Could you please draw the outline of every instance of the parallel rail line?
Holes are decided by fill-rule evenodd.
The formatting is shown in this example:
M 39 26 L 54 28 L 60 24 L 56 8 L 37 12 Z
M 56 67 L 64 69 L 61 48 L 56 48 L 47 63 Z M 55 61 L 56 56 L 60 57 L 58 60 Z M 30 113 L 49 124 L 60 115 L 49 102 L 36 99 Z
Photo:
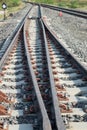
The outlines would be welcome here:
M 37 83 L 38 85 L 37 85 L 39 87 L 46 109 L 48 113 L 48 115 L 50 118 L 53 118 L 54 115 L 52 115 L 52 110 L 51 109 L 53 109 L 53 107 L 52 107 L 52 101 L 51 101 L 50 83 L 49 83 L 49 78 L 48 77 L 49 77 L 49 74 L 48 74 L 48 68 L 47 69 L 46 54 L 45 54 L 45 46 L 44 46 L 44 41 L 42 40 L 44 38 L 39 33 L 42 33 L 42 31 L 40 31 L 42 29 L 39 27 L 39 24 L 40 24 L 39 20 L 37 18 L 36 19 L 35 18 L 30 20 L 30 23 L 32 21 L 32 23 L 34 23 L 34 24 L 30 25 L 30 27 L 32 27 L 33 32 L 32 31 L 30 32 L 31 36 L 33 35 L 33 37 L 30 37 L 30 38 L 33 38 L 31 40 L 32 41 L 32 45 L 31 42 L 29 41 L 29 33 L 28 30 L 26 30 L 26 33 L 27 33 L 27 41 L 28 43 L 27 44 L 28 44 L 28 51 L 30 55 L 30 60 L 32 64 L 31 64 L 34 72 L 33 76 L 35 74 L 36 76 Z M 28 21 L 28 26 L 27 26 L 27 29 L 30 28 L 28 27 L 29 26 L 29 21 Z M 33 32 L 35 33 L 35 35 L 33 35 Z M 35 82 L 35 77 L 33 78 Z M 53 119 L 53 124 L 55 123 Z M 47 120 L 45 120 L 47 122 Z M 52 119 L 51 120 L 52 121 Z M 47 124 L 47 125 L 49 125 Z M 38 32 L 38 33 L 37 33 Z M 37 35 L 37 36 L 36 35 Z M 52 107 L 52 108 L 51 108 Z M 46 126 L 46 125 L 45 126 Z
M 25 36 L 23 40 L 23 35 L 25 32 L 23 33 L 23 26 L 28 14 L 30 13 L 28 13 L 25 18 L 21 24 L 21 26 L 13 40 L 12 40 L 10 45 L 6 51 L 0 62 L 0 71 L 1 79 L 0 83 L 1 83 L 0 87 L 5 89 L 5 87 L 7 91 L 3 91 L 5 90 L 1 89 L 0 93 L 6 97 L 7 97 L 7 99 L 3 99 L 4 97 L 1 98 L 1 103 L 5 102 L 8 103 L 8 106 L 10 110 L 14 112 L 9 115 L 12 119 L 16 119 L 14 121 L 12 120 L 10 121 L 14 124 L 20 125 L 27 125 L 29 123 L 33 125 L 33 129 L 40 129 L 47 130 L 51 130 L 50 122 L 48 118 L 42 98 L 40 93 L 39 88 L 35 79 L 35 76 L 32 70 L 32 68 L 29 57 L 29 53 L 27 52 L 27 48 Z M 0 106 L 0 115 L 2 119 L 3 120 L 4 120 L 3 116 L 1 115 L 5 115 L 6 116 L 6 120 L 5 124 L 2 121 L 2 129 L 4 129 L 4 124 L 5 126 L 6 124 L 6 129 L 11 125 L 8 115 L 7 111 L 2 110 L 5 109 L 7 110 L 6 105 L 3 106 Z M 10 94 L 12 99 L 13 95 L 15 99 L 16 97 L 18 98 L 13 100 L 17 100 L 15 104 L 15 101 L 12 105 L 12 108 L 10 108 L 10 101 L 8 101 L 9 95 Z M 14 90 L 13 93 L 11 92 L 11 88 L 15 89 Z M 22 75 L 21 78 L 16 78 L 20 75 Z M 18 112 L 18 115 L 17 114 L 15 110 L 15 108 Z M 5 112 L 2 114 L 1 110 Z M 20 124 L 20 119 L 24 120 L 23 121 L 22 120 Z M 16 94 L 15 90 L 16 91 L 19 90 Z M 7 84 L 4 83 L 6 80 Z M 18 120 L 16 117 L 16 116 L 18 116 Z M 19 82 L 18 84 L 17 86 L 17 82 Z M 23 94 L 23 98 L 22 96 L 21 94 Z M 16 105 L 17 103 L 17 107 L 15 107 Z M 19 109 L 21 109 L 21 113 L 20 111 Z M 25 126 L 25 127 L 26 128 L 28 126 Z M 9 77 L 6 76 L 9 75 Z M 13 85 L 10 85 L 11 83 Z M 25 119 L 26 121 L 26 122 L 24 121 Z M 9 125 L 9 126 L 7 125 L 8 123 Z M 17 68 L 16 66 L 17 64 Z M 17 120 L 17 124 L 16 122 Z M 19 49 L 16 49 L 17 48 Z M 5 78 L 6 77 L 8 78 Z M 21 81 L 22 80 L 24 81 Z M 9 83 L 10 81 L 10 84 Z M 14 113 L 16 114 L 13 114 Z M 31 125 L 30 126 L 31 128 Z
M 36 95 L 38 99 L 39 105 L 41 110 L 43 121 L 43 129 L 46 130 L 51 130 L 50 122 L 46 113 L 46 112 L 43 101 L 42 100 L 41 94 L 40 93 L 39 88 L 35 75 L 32 65 L 32 62 L 31 62 L 29 50 L 28 39 L 27 27 L 28 21 L 26 21 L 26 23 L 24 27 L 24 34 L 25 38 L 24 36 L 25 42 L 25 44 L 26 52 L 28 56 L 27 59 L 28 57 L 28 62 L 30 69 L 30 71 L 34 85 L 34 90 L 35 88 Z

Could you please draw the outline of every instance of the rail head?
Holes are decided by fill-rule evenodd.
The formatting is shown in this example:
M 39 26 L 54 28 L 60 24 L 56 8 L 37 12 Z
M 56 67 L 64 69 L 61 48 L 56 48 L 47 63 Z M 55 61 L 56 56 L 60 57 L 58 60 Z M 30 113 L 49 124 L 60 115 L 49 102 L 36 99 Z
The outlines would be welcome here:
M 26 23 L 25 21 L 24 30 L 24 40 L 26 52 L 27 60 L 28 60 L 28 64 L 30 71 L 33 82 L 34 88 L 36 95 L 38 101 L 42 116 L 43 122 L 43 130 L 52 130 L 51 127 L 50 121 L 47 114 L 43 100 L 40 92 L 39 87 L 37 82 L 36 77 L 33 70 L 30 58 L 30 56 L 27 45 L 26 36 L 25 32 L 26 30 Z

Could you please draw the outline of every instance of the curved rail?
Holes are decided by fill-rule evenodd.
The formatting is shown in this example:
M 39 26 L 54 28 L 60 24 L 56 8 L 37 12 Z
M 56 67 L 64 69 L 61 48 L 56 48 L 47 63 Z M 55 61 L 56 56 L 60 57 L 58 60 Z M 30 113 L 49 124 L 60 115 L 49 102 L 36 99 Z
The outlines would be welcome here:
M 45 29 L 44 30 L 44 27 L 43 26 L 45 41 L 45 45 L 47 54 L 48 64 L 50 79 L 51 85 L 52 89 L 51 87 L 52 91 L 52 95 L 53 99 L 54 107 L 55 114 L 57 127 L 59 130 L 66 129 L 62 121 L 60 110 L 61 109 L 57 106 L 59 106 L 59 102 L 57 102 L 57 97 L 55 92 L 55 88 L 54 79 L 52 71 L 51 62 L 49 57 L 49 53 L 47 43 L 46 37 L 45 34 L 46 36 L 45 31 L 46 28 L 46 32 L 47 30 L 50 34 L 52 40 L 53 38 L 53 41 L 57 42 L 56 43 L 61 45 L 61 46 L 65 51 L 65 52 L 68 56 L 68 57 L 72 59 L 72 63 L 76 63 L 75 64 L 77 67 L 86 78 L 87 74 L 87 68 L 84 67 L 81 63 L 68 49 L 61 43 L 56 35 L 56 33 L 55 35 L 53 31 L 52 33 L 52 29 L 51 31 L 48 25 L 47 25 L 44 19 L 42 19 L 43 25 L 44 23 Z
M 87 69 L 75 56 L 71 53 L 73 52 L 71 52 L 65 47 L 63 43 L 61 43 L 56 34 L 51 30 L 50 29 L 48 25 L 46 23 L 44 19 L 43 18 L 43 22 L 46 28 L 50 33 L 52 37 L 56 42 L 62 46 L 68 56 L 72 57 L 72 61 L 73 59 L 72 63 L 74 60 L 75 63 L 81 71 L 86 77 L 87 74 Z
M 48 34 L 49 32 L 49 35 L 50 39 L 54 39 L 53 40 L 56 44 L 56 48 L 58 44 L 59 45 L 62 47 L 59 47 L 64 49 L 62 50 L 65 56 L 66 54 L 67 56 L 67 57 L 72 65 L 73 66 L 74 64 L 77 69 L 77 71 L 78 69 L 81 75 L 82 73 L 84 78 L 85 76 L 85 80 L 82 81 L 87 81 L 87 69 L 77 60 L 73 54 L 69 51 L 68 50 L 58 39 L 56 35 L 50 30 L 49 25 L 48 27 L 44 19 L 42 21 L 44 25 L 46 30 L 45 30 Z M 63 124 L 61 116 L 59 101 L 57 103 L 56 100 L 57 102 L 56 97 L 55 88 L 52 70 L 51 63 L 49 58 L 49 54 L 48 47 L 45 45 L 47 49 L 46 48 L 47 52 L 48 64 L 49 68 L 50 80 L 52 88 L 53 86 L 52 90 L 53 104 L 54 102 L 55 115 L 57 118 L 56 117 L 56 122 L 58 129 L 59 130 L 65 130 L 66 129 L 64 125 L 59 125 L 62 124 Z M 47 44 L 47 40 L 45 38 L 46 44 Z M 66 84 L 68 83 L 67 81 Z M 58 99 L 60 100 L 59 97 Z M 45 36 L 45 33 L 44 34 Z M 56 61 L 55 62 L 56 64 Z
M 49 54 L 47 43 L 46 34 L 45 33 L 45 29 L 43 24 L 42 21 L 41 21 L 43 29 L 44 35 L 44 39 L 46 51 L 47 60 L 48 66 L 49 71 L 48 69 L 49 73 L 51 87 L 52 97 L 53 102 L 54 110 L 55 115 L 56 123 L 57 130 L 65 130 L 65 128 L 61 115 L 59 106 L 57 97 L 56 94 L 57 96 L 55 88 L 54 77 L 52 71 L 51 63 L 50 59 Z
M 48 49 L 46 35 L 45 29 L 43 24 L 43 20 L 41 20 L 42 25 L 44 34 L 44 39 L 46 51 L 47 57 L 48 66 L 50 79 L 51 88 L 52 96 L 53 103 L 55 116 L 57 129 L 60 130 L 65 130 L 65 128 L 61 115 L 59 106 L 57 96 L 56 97 L 57 94 L 56 93 L 54 79 L 52 71 L 51 63 Z M 41 12 L 41 17 L 42 15 L 42 10 Z M 40 9 L 41 11 L 41 6 Z

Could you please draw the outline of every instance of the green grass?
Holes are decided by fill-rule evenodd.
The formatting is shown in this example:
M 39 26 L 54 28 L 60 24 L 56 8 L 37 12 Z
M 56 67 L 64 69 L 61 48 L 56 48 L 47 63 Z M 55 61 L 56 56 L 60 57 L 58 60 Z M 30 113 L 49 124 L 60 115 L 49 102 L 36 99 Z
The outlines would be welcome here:
M 19 5 L 21 2 L 21 0 L 0 0 L 0 6 L 1 6 L 3 2 L 7 4 L 8 8 L 10 7 L 14 7 Z
M 87 0 L 31 0 L 32 3 L 33 2 L 44 3 L 48 4 L 52 4 L 53 6 L 53 4 L 61 7 L 72 8 L 77 8 L 85 10 L 84 9 L 86 10 L 87 8 Z M 30 1 L 30 0 L 29 0 L 29 1 Z
M 53 0 L 31 0 L 32 3 L 33 2 L 42 3 L 53 4 L 54 3 Z M 30 1 L 30 0 L 29 0 L 29 1 Z
M 7 5 L 6 14 L 7 18 L 11 12 L 12 13 L 14 14 L 15 13 L 24 7 L 25 4 L 21 1 L 23 0 L 1 0 L 0 3 L 0 11 L 4 10 L 2 8 L 2 4 L 4 1 Z M 0 15 L 0 19 L 3 18 L 3 15 Z
M 71 1 L 65 0 L 64 1 L 62 0 L 59 2 L 55 4 L 62 7 L 74 8 L 78 8 L 85 9 L 83 8 L 87 9 L 87 0 L 69 0 Z

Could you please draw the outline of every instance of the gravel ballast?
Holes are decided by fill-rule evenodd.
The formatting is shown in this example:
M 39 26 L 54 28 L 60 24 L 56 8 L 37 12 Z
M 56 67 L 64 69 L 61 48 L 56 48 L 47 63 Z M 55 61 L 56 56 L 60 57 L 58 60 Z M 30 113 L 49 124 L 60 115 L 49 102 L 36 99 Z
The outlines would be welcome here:
M 18 12 L 11 17 L 10 16 L 7 20 L 3 21 L 0 21 L 0 49 L 1 47 L 3 42 L 5 42 L 5 41 L 9 35 L 10 37 L 17 26 L 21 21 L 25 15 L 31 7 L 33 5 L 29 4 L 28 5 Z
M 87 20 L 82 18 L 71 15 L 65 13 L 64 12 L 62 17 L 59 16 L 59 12 L 57 11 L 45 8 L 42 7 L 42 14 L 44 17 L 45 15 L 47 19 L 47 23 L 51 26 L 49 27 L 57 34 L 60 39 L 63 39 L 64 43 L 68 46 L 73 53 L 74 54 L 77 56 L 82 63 L 87 66 L 86 61 L 87 63 Z

